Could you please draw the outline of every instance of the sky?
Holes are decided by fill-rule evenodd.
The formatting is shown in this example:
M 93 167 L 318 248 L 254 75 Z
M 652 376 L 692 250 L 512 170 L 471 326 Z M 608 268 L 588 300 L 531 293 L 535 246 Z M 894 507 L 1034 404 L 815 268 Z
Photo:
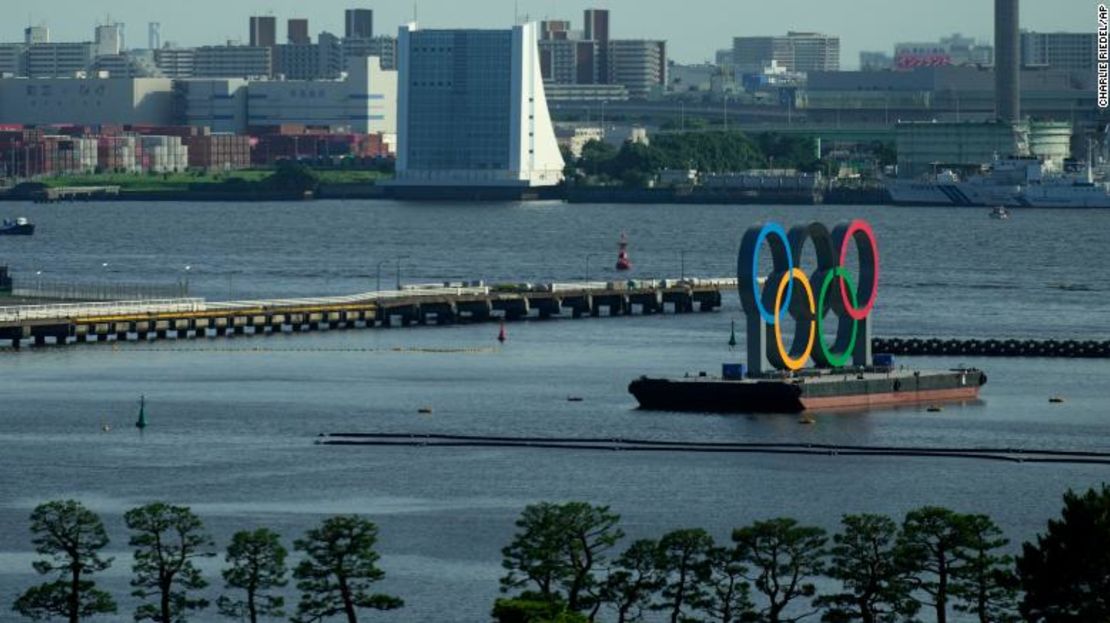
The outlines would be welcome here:
M 571 19 L 573 28 L 581 29 L 583 8 L 610 9 L 612 38 L 647 38 L 668 40 L 670 58 L 685 64 L 712 60 L 715 50 L 730 47 L 733 36 L 783 34 L 788 30 L 815 31 L 841 36 L 842 69 L 856 68 L 860 50 L 892 51 L 896 41 L 930 41 L 957 32 L 989 42 L 993 31 L 993 0 L 32 0 L 0 0 L 0 41 L 20 41 L 27 23 L 48 25 L 53 41 L 91 40 L 95 23 L 124 22 L 127 47 L 147 47 L 147 22 L 161 22 L 162 41 L 190 46 L 247 40 L 249 15 L 275 15 L 279 21 L 279 38 L 284 38 L 286 18 L 308 17 L 312 35 L 325 30 L 342 36 L 344 8 L 373 8 L 376 34 L 395 34 L 398 25 L 412 20 L 415 11 L 420 25 L 429 28 L 471 27 L 500 28 L 513 25 L 515 15 L 536 20 L 548 18 Z M 1022 0 L 1021 28 L 1040 31 L 1092 31 L 1095 27 L 1095 0 Z

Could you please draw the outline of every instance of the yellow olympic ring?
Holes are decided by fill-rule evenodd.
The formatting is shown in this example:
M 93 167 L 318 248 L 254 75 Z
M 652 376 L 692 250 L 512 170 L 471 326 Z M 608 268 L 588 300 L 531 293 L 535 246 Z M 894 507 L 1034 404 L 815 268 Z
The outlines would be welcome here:
M 784 273 L 777 290 L 773 315 L 776 319 L 780 318 L 784 293 L 792 278 L 800 283 L 805 293 L 809 311 L 809 326 L 807 342 L 804 352 L 796 358 L 792 358 L 783 345 L 781 326 L 783 322 L 775 322 L 774 327 L 774 333 L 778 352 L 786 368 L 793 371 L 803 368 L 810 357 L 813 349 L 816 331 L 815 327 L 816 309 L 814 294 L 811 284 L 804 272 L 798 268 L 794 268 L 788 273 Z

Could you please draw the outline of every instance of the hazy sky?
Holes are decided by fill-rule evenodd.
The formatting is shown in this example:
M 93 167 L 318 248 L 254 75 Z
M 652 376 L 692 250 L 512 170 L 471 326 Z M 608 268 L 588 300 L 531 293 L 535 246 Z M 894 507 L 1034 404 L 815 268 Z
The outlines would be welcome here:
M 513 24 L 515 6 L 522 17 L 570 19 L 574 28 L 580 28 L 584 7 L 608 8 L 612 13 L 611 35 L 620 38 L 657 38 L 669 40 L 671 57 L 680 62 L 697 62 L 711 59 L 716 49 L 730 47 L 732 36 L 780 34 L 788 30 L 813 30 L 841 36 L 843 68 L 857 67 L 859 50 L 892 50 L 895 41 L 929 41 L 954 32 L 989 40 L 993 32 L 992 0 L 417 0 L 269 0 L 0 0 L 0 41 L 19 41 L 28 22 L 50 26 L 52 40 L 91 40 L 94 23 L 110 19 L 125 23 L 128 47 L 147 47 L 147 22 L 162 22 L 162 40 L 189 46 L 247 39 L 249 14 L 272 14 L 279 18 L 279 38 L 284 39 L 286 17 L 308 17 L 313 36 L 323 29 L 342 36 L 344 8 L 373 8 L 376 33 L 396 33 L 396 26 L 411 19 L 416 5 L 420 24 L 426 27 L 504 27 Z M 1022 0 L 1021 25 L 1023 29 L 1046 31 L 1089 31 L 1095 29 L 1095 0 Z

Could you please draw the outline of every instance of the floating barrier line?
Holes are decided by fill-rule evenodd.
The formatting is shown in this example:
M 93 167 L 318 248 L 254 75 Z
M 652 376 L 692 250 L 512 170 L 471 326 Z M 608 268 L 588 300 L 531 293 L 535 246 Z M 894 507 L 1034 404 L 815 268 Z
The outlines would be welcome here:
M 410 439 L 464 441 L 529 442 L 545 442 L 655 446 L 737 448 L 788 448 L 814 450 L 859 451 L 892 451 L 923 450 L 933 452 L 971 452 L 987 454 L 1022 454 L 1101 457 L 1110 459 L 1110 451 L 1075 451 L 1048 449 L 1036 449 L 1005 447 L 917 447 L 878 445 L 864 445 L 786 442 L 729 442 L 652 440 L 616 437 L 599 437 L 595 438 L 581 437 L 566 438 L 562 437 L 539 437 L 487 436 L 452 434 L 412 433 L 329 433 L 319 435 L 322 438 L 371 439 Z
M 1110 452 L 1045 449 L 871 446 L 850 445 L 761 442 L 746 443 L 679 441 L 633 440 L 618 438 L 513 437 L 434 434 L 365 433 L 320 434 L 316 444 L 340 446 L 480 448 L 508 448 L 610 451 L 802 455 L 822 456 L 940 458 L 973 459 L 1021 463 L 1041 463 L 1110 465 Z
M 1110 340 L 1042 339 L 961 339 L 906 337 L 872 338 L 872 351 L 909 356 L 967 356 L 992 357 L 1095 358 L 1110 358 Z

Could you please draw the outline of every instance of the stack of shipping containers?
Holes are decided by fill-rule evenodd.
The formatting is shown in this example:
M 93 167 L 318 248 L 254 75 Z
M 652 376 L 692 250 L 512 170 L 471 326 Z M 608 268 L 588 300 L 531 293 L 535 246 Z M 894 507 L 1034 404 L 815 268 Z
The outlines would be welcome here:
M 189 167 L 194 168 L 200 168 L 210 170 L 230 170 L 248 168 L 251 164 L 251 137 L 228 134 L 210 134 L 190 137 L 186 139 L 188 148 Z
M 141 143 L 135 135 L 107 136 L 102 135 L 98 142 L 98 170 L 109 173 L 142 173 Z
M 179 136 L 141 136 L 142 162 L 142 167 L 144 171 L 157 173 L 182 172 L 188 168 L 188 149 Z
M 96 139 L 54 135 L 43 137 L 43 168 L 42 173 L 46 175 L 87 174 L 95 173 L 97 168 L 98 146 Z

